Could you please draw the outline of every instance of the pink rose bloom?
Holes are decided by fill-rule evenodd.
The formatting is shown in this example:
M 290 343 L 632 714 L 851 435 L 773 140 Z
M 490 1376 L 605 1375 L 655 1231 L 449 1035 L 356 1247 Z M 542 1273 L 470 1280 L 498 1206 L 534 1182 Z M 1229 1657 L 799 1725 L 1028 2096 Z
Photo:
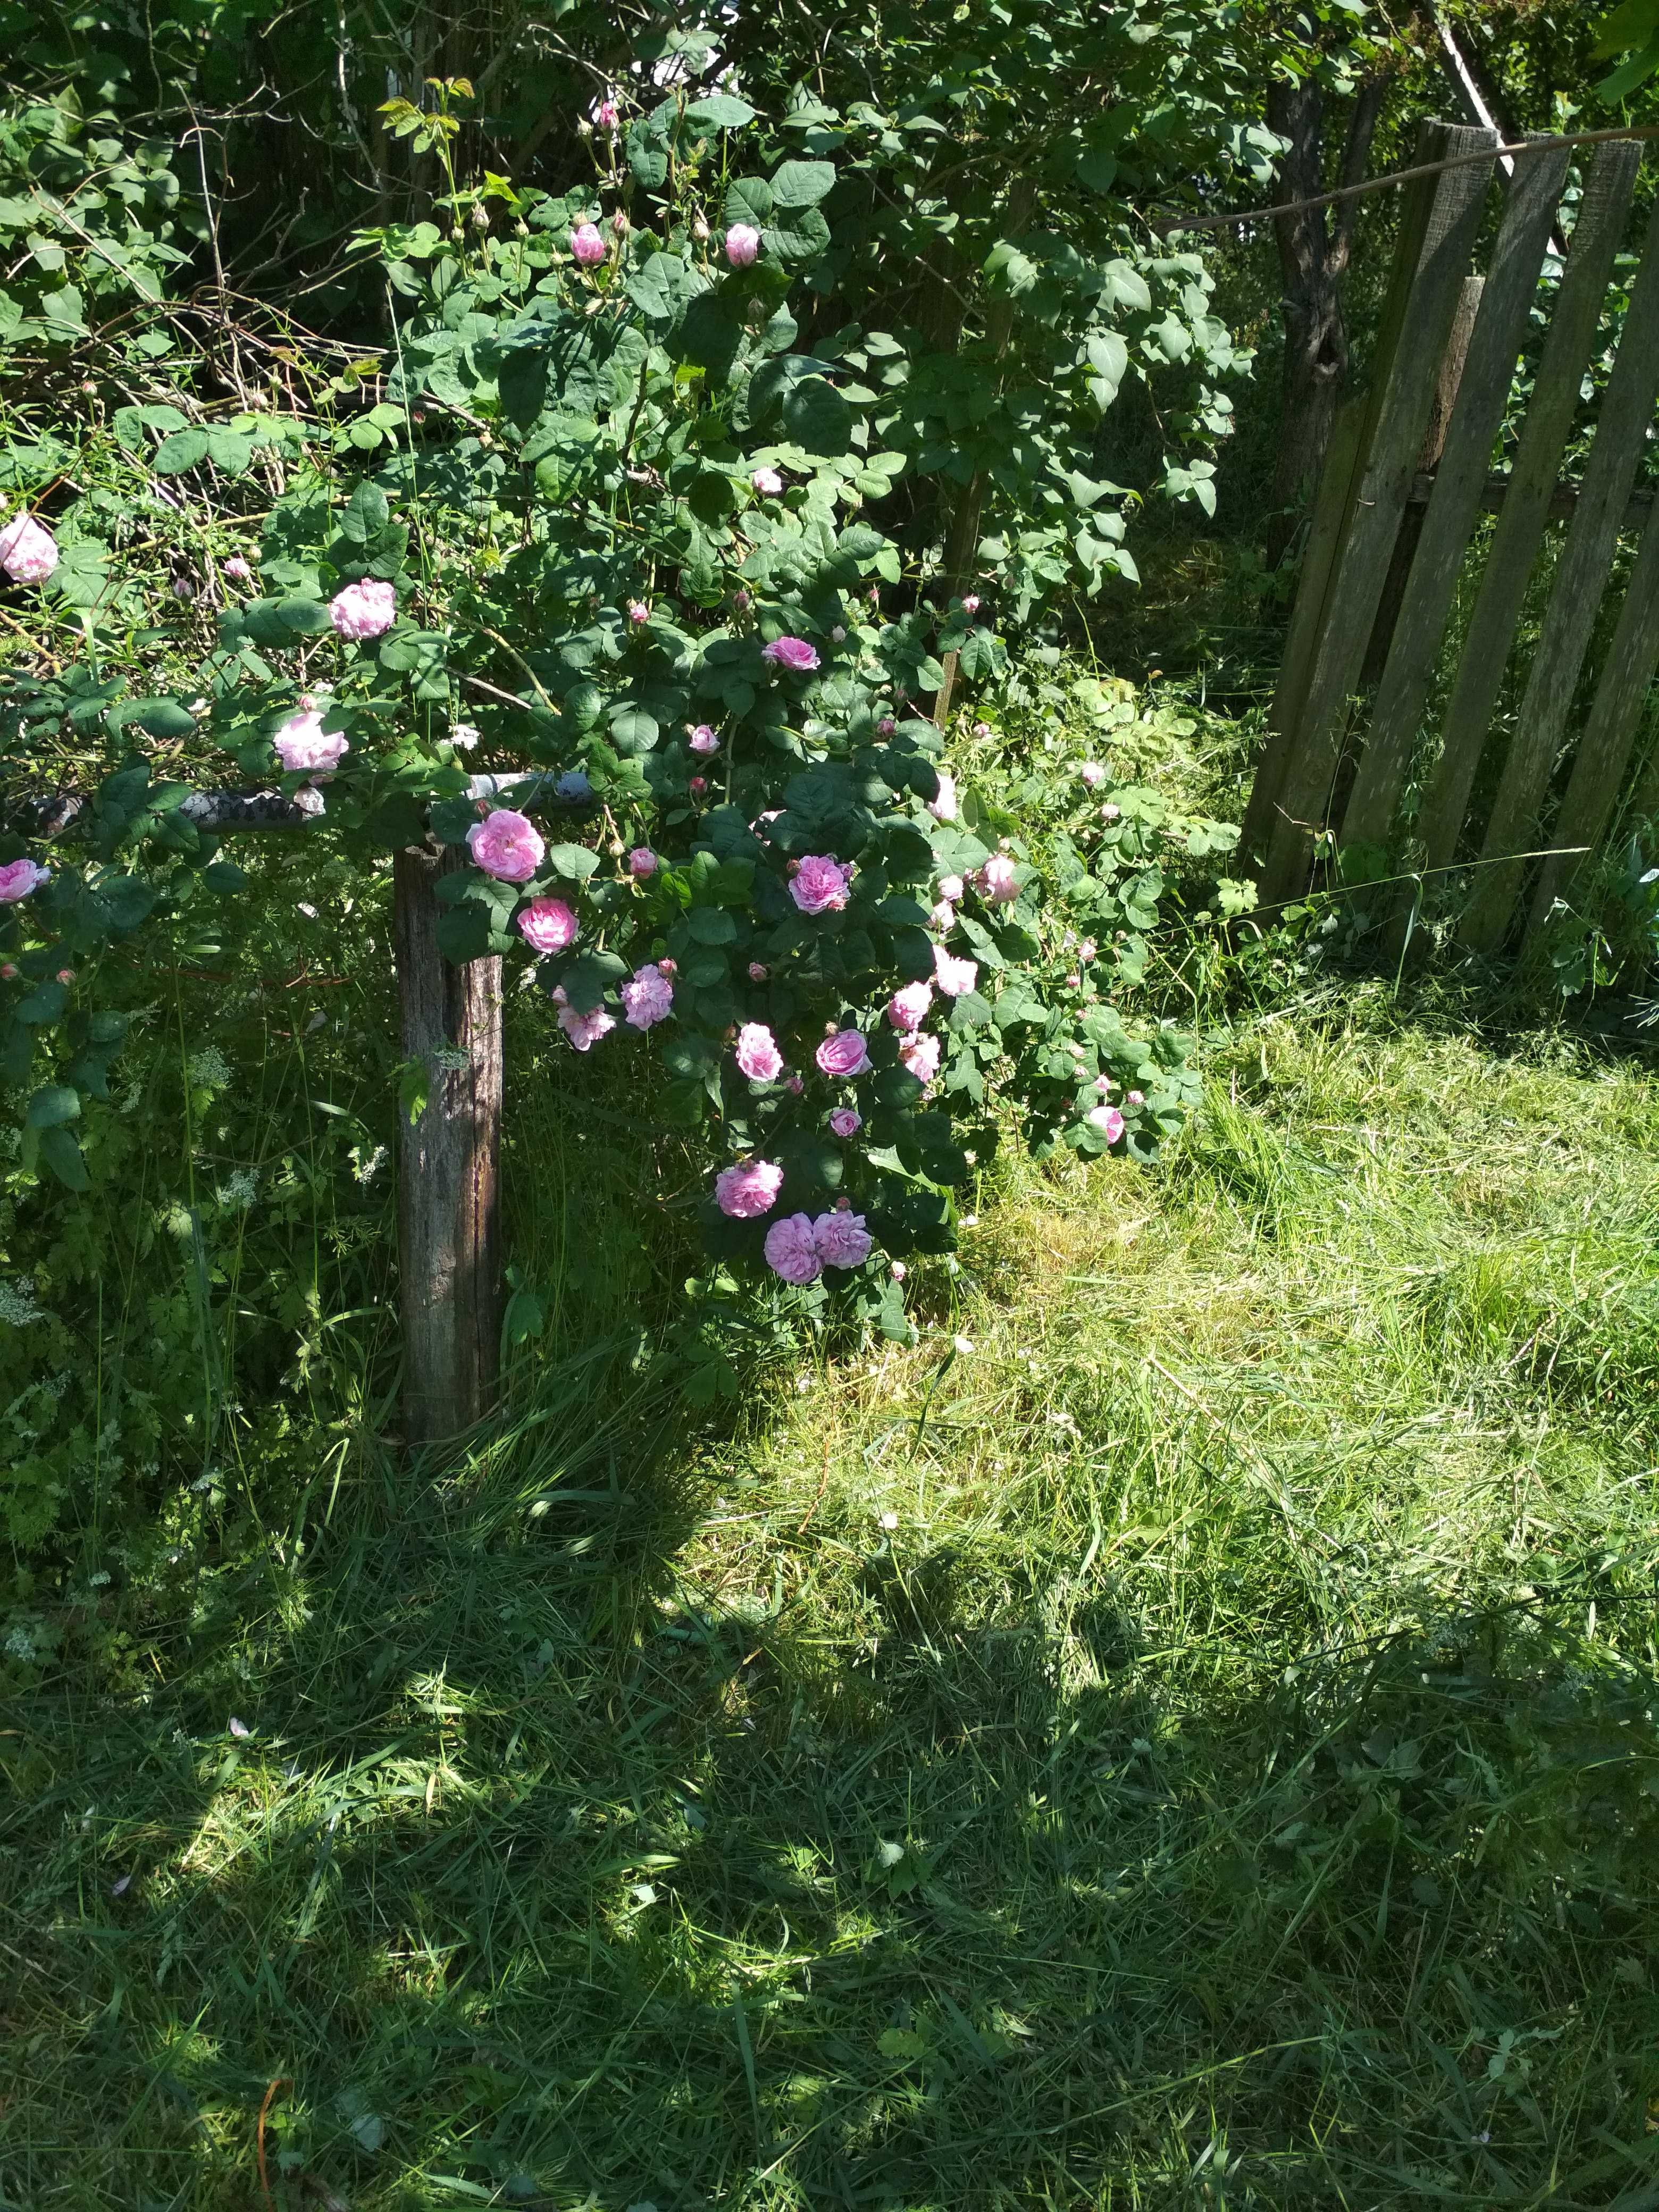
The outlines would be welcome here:
M 931 1085 L 938 1073 L 941 1052 L 941 1042 L 938 1036 L 925 1033 L 919 1033 L 904 1040 L 899 1046 L 899 1057 L 907 1070 L 922 1084 L 925 1089 Z
M 991 725 L 981 720 L 973 724 L 972 735 L 978 739 L 987 739 L 992 735 Z
M 764 964 L 758 962 L 750 962 L 747 971 L 750 981 L 759 984 L 768 980 L 769 971 Z
M 36 864 L 33 860 L 25 857 L 0 866 L 0 903 L 9 904 L 19 902 L 50 882 L 50 872 Z
M 973 879 L 981 897 L 988 903 L 996 904 L 1011 902 L 1018 897 L 1019 891 L 1013 865 L 1005 855 L 993 854 L 977 871 Z
M 332 770 L 351 747 L 342 733 L 322 732 L 322 711 L 302 711 L 288 719 L 273 736 L 273 744 L 285 771 L 313 773 Z
M 819 654 L 808 641 L 793 636 L 787 635 L 776 639 L 763 648 L 762 658 L 776 665 L 801 673 L 815 670 L 820 665 Z
M 871 1065 L 864 1036 L 856 1029 L 842 1030 L 826 1037 L 817 1048 L 814 1060 L 822 1073 L 833 1079 L 848 1079 L 868 1072 Z
M 815 1248 L 823 1264 L 838 1268 L 851 1268 L 862 1265 L 873 1249 L 873 1240 L 865 1229 L 865 1217 L 843 1208 L 820 1214 L 812 1224 Z
M 1097 957 L 1097 947 L 1093 939 L 1085 939 L 1079 948 L 1079 961 L 1085 964 L 1092 962 Z
M 645 963 L 622 986 L 620 994 L 628 1023 L 642 1031 L 667 1018 L 672 1009 L 673 992 L 672 982 L 656 963 Z
M 963 594 L 961 603 L 964 612 L 971 617 L 977 612 L 981 603 L 979 595 L 973 593 Z
M 587 1014 L 580 1014 L 567 1004 L 561 1007 L 557 1018 L 559 1025 L 577 1051 L 586 1053 L 599 1039 L 615 1027 L 614 1018 L 600 1007 Z
M 934 948 L 935 980 L 941 993 L 951 999 L 975 990 L 977 976 L 977 963 L 970 959 L 952 956 L 940 945 Z
M 831 628 L 830 635 L 832 641 L 839 645 L 846 641 L 847 632 L 845 627 L 840 624 L 836 624 Z
M 803 1094 L 805 1087 L 804 1078 L 798 1073 L 792 1073 L 786 1078 L 784 1088 L 792 1095 L 799 1097 Z
M 754 1160 L 721 1170 L 715 1178 L 715 1200 L 721 1212 L 732 1218 L 755 1218 L 765 1214 L 775 1202 L 785 1176 L 781 1167 L 762 1160 Z
M 657 854 L 649 848 L 643 846 L 631 849 L 628 856 L 629 871 L 632 876 L 641 878 L 648 877 L 655 872 L 659 864 Z
M 886 1018 L 895 1030 L 907 1033 L 913 1032 L 920 1027 L 932 1005 L 933 994 L 932 986 L 923 981 L 910 982 L 894 994 L 886 1008 Z
M 927 803 L 927 811 L 937 821 L 945 822 L 955 817 L 957 805 L 957 790 L 954 777 L 949 771 L 938 771 L 938 791 L 934 799 Z
M 762 241 L 760 233 L 750 225 L 737 223 L 728 228 L 725 240 L 725 251 L 729 265 L 736 270 L 751 265 L 757 257 Z
M 0 567 L 15 582 L 33 584 L 44 582 L 54 571 L 59 557 L 58 545 L 51 531 L 27 513 L 21 513 L 0 530 Z
M 896 719 L 890 715 L 884 715 L 878 720 L 877 726 L 877 732 L 879 736 L 887 737 L 893 735 L 896 728 Z
M 890 1270 L 892 1279 L 902 1283 L 906 1278 L 908 1271 L 904 1263 L 896 1260 L 891 1262 Z
M 774 1081 L 782 1072 L 784 1062 L 770 1029 L 763 1024 L 750 1023 L 740 1027 L 736 1048 L 736 1060 L 740 1071 L 752 1081 Z
M 1118 820 L 1121 816 L 1121 809 L 1115 803 L 1107 802 L 1100 809 L 1101 817 L 1103 821 L 1109 823 Z
M 1088 761 L 1082 764 L 1079 773 L 1085 787 L 1091 790 L 1094 789 L 1104 780 L 1106 770 L 1103 765 L 1093 761 Z
M 946 935 L 954 926 L 957 919 L 955 909 L 947 900 L 939 900 L 930 911 L 929 925 L 939 935 Z
M 1115 1143 L 1123 1135 L 1125 1125 L 1122 1115 L 1116 1107 L 1103 1104 L 1091 1110 L 1087 1117 L 1089 1122 L 1103 1132 L 1109 1144 Z
M 248 580 L 252 574 L 251 564 L 241 556 L 232 556 L 223 564 L 223 572 L 226 576 L 234 580 L 240 581 Z
M 783 477 L 776 470 L 763 465 L 753 471 L 750 475 L 751 486 L 758 495 L 774 497 L 781 495 L 785 489 Z
M 794 1285 L 805 1285 L 817 1279 L 822 1271 L 822 1262 L 817 1249 L 812 1220 L 803 1212 L 787 1217 L 773 1224 L 767 1233 L 763 1249 L 767 1261 L 782 1279 Z
M 599 128 L 607 131 L 614 131 L 617 125 L 619 112 L 617 102 L 609 96 L 599 102 L 594 112 L 594 119 Z
M 605 260 L 607 250 L 602 233 L 592 222 L 585 222 L 574 228 L 569 240 L 570 249 L 576 261 L 586 267 Z
M 627 605 L 627 611 L 629 621 L 636 626 L 645 623 L 649 618 L 650 610 L 647 603 L 631 599 Z
M 847 905 L 852 871 L 829 856 L 804 857 L 789 883 L 790 894 L 798 908 L 805 914 L 814 915 L 830 910 L 840 910 Z
M 473 861 L 484 872 L 505 882 L 524 882 L 534 874 L 544 857 L 545 847 L 542 837 L 525 814 L 509 808 L 500 808 L 468 829 L 467 841 Z
M 839 1139 L 848 1139 L 855 1135 L 862 1125 L 861 1117 L 854 1109 L 842 1107 L 833 1110 L 830 1115 L 829 1121 L 832 1133 Z
M 689 739 L 690 750 L 696 755 L 706 757 L 714 755 L 720 750 L 720 739 L 710 725 L 698 725 L 691 731 Z
M 940 900 L 955 903 L 960 902 L 964 896 L 965 887 L 963 878 L 958 875 L 952 874 L 940 878 L 937 888 Z
M 568 903 L 556 898 L 545 897 L 535 899 L 517 915 L 515 926 L 526 943 L 539 954 L 551 954 L 564 950 L 575 940 L 579 927 L 578 918 Z
M 1138 1107 L 1145 1103 L 1144 1093 L 1138 1090 L 1131 1090 L 1127 1094 L 1127 1103 L 1132 1106 Z
M 397 613 L 396 592 L 391 584 L 383 580 L 366 580 L 346 586 L 330 603 L 329 612 L 337 634 L 349 641 L 362 641 L 379 636 L 392 626 Z

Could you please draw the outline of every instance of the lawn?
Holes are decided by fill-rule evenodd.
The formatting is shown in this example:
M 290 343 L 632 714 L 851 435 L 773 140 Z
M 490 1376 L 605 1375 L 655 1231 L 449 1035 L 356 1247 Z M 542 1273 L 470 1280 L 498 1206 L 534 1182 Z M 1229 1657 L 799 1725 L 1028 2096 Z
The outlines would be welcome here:
M 562 1343 L 508 1437 L 461 1474 L 418 1489 L 371 1458 L 337 1467 L 252 1558 L 202 1581 L 191 1611 L 15 1702 L 7 1717 L 0 2202 L 19 2212 L 528 2204 L 682 2212 L 704 2207 L 1641 2206 L 1658 2204 L 1659 1738 L 1654 1719 L 1659 1103 L 1648 1061 L 1548 1032 L 1481 1036 L 1462 1008 L 1334 984 L 1210 1047 L 1206 1111 L 1164 1164 L 1002 1170 L 959 1260 L 921 1284 L 923 1341 L 778 1373 L 712 1420 L 647 1391 L 614 1342 L 630 1278 L 594 1270 L 593 1214 L 606 1186 L 550 1119 L 538 1140 L 545 1242 L 567 1248 Z

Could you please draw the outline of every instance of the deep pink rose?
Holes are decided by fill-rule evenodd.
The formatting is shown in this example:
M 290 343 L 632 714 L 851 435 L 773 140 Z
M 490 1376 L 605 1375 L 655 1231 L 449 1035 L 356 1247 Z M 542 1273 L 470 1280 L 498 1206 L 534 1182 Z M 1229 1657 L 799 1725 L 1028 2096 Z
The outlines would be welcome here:
M 365 580 L 347 586 L 330 602 L 329 613 L 337 634 L 349 641 L 363 641 L 380 635 L 391 627 L 397 617 L 396 591 L 388 581 Z
M 789 884 L 790 895 L 799 911 L 811 915 L 846 908 L 852 871 L 829 856 L 813 855 L 802 859 Z
M 672 983 L 657 963 L 645 963 L 622 986 L 620 994 L 628 1023 L 642 1031 L 667 1018 L 672 1008 L 673 991 Z
M 585 266 L 593 265 L 604 260 L 607 251 L 603 234 L 592 222 L 585 222 L 574 227 L 570 234 L 570 250 L 577 262 Z
M 599 103 L 594 112 L 594 121 L 599 128 L 609 131 L 617 129 L 619 114 L 618 107 L 615 100 L 608 96 Z
M 1089 1121 L 1103 1133 L 1109 1144 L 1115 1143 L 1124 1133 L 1125 1124 L 1122 1114 L 1117 1108 L 1103 1104 L 1091 1110 L 1087 1117 Z
M 782 1167 L 764 1161 L 754 1160 L 721 1170 L 715 1178 L 715 1199 L 720 1211 L 732 1218 L 755 1218 L 765 1214 L 775 1204 L 785 1177 Z
M 826 1037 L 818 1046 L 814 1057 L 820 1072 L 835 1079 L 849 1079 L 869 1071 L 871 1065 L 864 1036 L 855 1029 L 846 1029 Z
M 728 228 L 725 240 L 725 251 L 729 265 L 736 270 L 751 265 L 757 258 L 762 243 L 760 232 L 748 225 L 736 222 Z
M 752 1081 L 774 1081 L 782 1071 L 784 1063 L 771 1030 L 763 1024 L 751 1023 L 742 1025 L 737 1040 L 736 1060 L 740 1071 Z
M 0 532 L 0 567 L 15 582 L 33 584 L 45 581 L 55 569 L 59 557 L 58 545 L 51 531 L 25 512 L 15 516 Z
M 862 1265 L 873 1249 L 873 1241 L 865 1228 L 865 1217 L 845 1208 L 821 1213 L 812 1224 L 814 1246 L 823 1264 L 838 1268 L 851 1268 Z
M 895 1030 L 906 1033 L 913 1032 L 920 1027 L 932 1005 L 933 994 L 932 986 L 925 981 L 912 981 L 894 994 L 886 1007 L 886 1019 Z
M 861 1117 L 854 1109 L 842 1107 L 832 1111 L 829 1118 L 830 1130 L 838 1139 L 848 1139 L 855 1135 L 862 1125 Z
M 941 993 L 947 997 L 956 998 L 975 989 L 978 964 L 971 960 L 951 955 L 941 945 L 934 948 L 935 980 Z
M 658 857 L 651 848 L 642 846 L 632 849 L 628 855 L 628 865 L 631 876 L 641 878 L 648 877 L 655 872 L 659 864 Z
M 339 732 L 323 732 L 323 712 L 302 711 L 285 720 L 271 740 L 285 771 L 316 773 L 333 770 L 350 747 L 347 739 Z
M 899 1058 L 907 1069 L 926 1087 L 930 1085 L 938 1073 L 942 1045 L 938 1036 L 919 1033 L 904 1040 L 899 1047 Z
M 517 915 L 515 925 L 526 943 L 539 954 L 547 955 L 562 951 L 574 942 L 579 932 L 578 917 L 568 905 L 557 898 L 545 897 L 535 899 Z
M 474 862 L 486 872 L 505 882 L 524 882 L 534 874 L 544 857 L 545 843 L 526 816 L 510 808 L 498 809 L 468 830 L 467 841 Z
M 15 903 L 45 885 L 51 879 L 49 871 L 39 866 L 31 859 L 25 857 L 0 866 L 0 903 Z
M 764 1254 L 768 1263 L 782 1279 L 794 1285 L 805 1285 L 818 1279 L 823 1264 L 817 1248 L 813 1222 L 803 1212 L 787 1217 L 773 1224 L 765 1236 Z
M 797 637 L 786 635 L 774 641 L 763 649 L 763 659 L 795 672 L 803 672 L 817 670 L 820 664 L 818 652 L 807 641 Z

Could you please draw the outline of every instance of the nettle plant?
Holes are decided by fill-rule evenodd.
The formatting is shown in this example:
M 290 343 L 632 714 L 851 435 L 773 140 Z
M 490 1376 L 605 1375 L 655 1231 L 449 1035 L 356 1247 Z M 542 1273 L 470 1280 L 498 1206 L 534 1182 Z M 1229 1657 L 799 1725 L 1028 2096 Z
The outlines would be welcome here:
M 208 740 L 314 816 L 313 834 L 368 858 L 430 838 L 449 849 L 439 942 L 454 963 L 503 954 L 525 963 L 574 1052 L 635 1055 L 634 1087 L 665 1124 L 707 1143 L 703 1227 L 716 1259 L 768 1271 L 813 1308 L 832 1290 L 886 1331 L 904 1334 L 904 1260 L 953 1245 L 956 1194 L 991 1155 L 1010 1107 L 1036 1150 L 1152 1158 L 1193 1101 L 1184 1042 L 1167 1026 L 1133 1031 L 1116 1000 L 1139 976 L 1163 891 L 1160 803 L 1074 757 L 1032 762 L 1019 790 L 1059 834 L 1034 851 L 1018 810 L 953 769 L 953 743 L 988 757 L 989 725 L 961 719 L 950 737 L 918 709 L 953 652 L 969 684 L 993 684 L 1007 657 L 972 591 L 933 604 L 865 508 L 888 494 L 903 458 L 880 445 L 876 401 L 843 365 L 859 335 L 813 355 L 797 349 L 791 277 L 822 258 L 834 167 L 785 153 L 764 179 L 732 173 L 749 107 L 721 94 L 665 100 L 654 117 L 658 220 L 630 217 L 608 108 L 599 110 L 600 185 L 555 198 L 490 179 L 447 193 L 436 222 L 372 234 L 395 314 L 384 395 L 360 419 L 374 473 L 350 481 L 327 446 L 302 449 L 249 553 L 195 702 L 141 697 L 93 665 L 14 690 L 26 735 L 70 724 Z M 27 1151 L 73 1187 L 86 1178 L 75 1127 L 120 1042 L 119 1021 L 82 1003 L 76 964 L 200 889 L 233 893 L 242 881 L 182 784 L 158 784 L 138 752 L 89 796 L 90 866 L 16 837 L 0 846 L 5 1077 L 29 1084 Z M 51 533 L 20 515 L 0 538 L 9 573 L 51 586 Z M 442 118 L 416 122 L 447 158 Z

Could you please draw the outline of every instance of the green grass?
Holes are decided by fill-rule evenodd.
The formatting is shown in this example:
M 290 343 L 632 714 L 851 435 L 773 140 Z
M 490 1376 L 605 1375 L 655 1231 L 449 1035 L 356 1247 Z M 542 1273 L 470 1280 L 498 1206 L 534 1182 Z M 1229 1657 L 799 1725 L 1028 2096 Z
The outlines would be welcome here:
M 936 1324 L 924 1340 L 759 1387 L 735 1423 L 696 1425 L 605 1351 L 633 1276 L 568 1287 L 563 1325 L 586 1358 L 543 1370 L 515 1430 L 465 1476 L 425 1486 L 355 1460 L 331 1510 L 202 1589 L 179 1625 L 16 1700 L 7 1719 L 0 2195 L 31 2212 L 264 2207 L 256 2152 L 262 2100 L 271 2202 L 371 2211 L 489 2203 L 655 2207 L 1650 2206 L 1658 2203 L 1659 1738 L 1654 1725 L 1659 1099 L 1647 1074 L 1547 1036 L 1498 1045 L 1336 989 L 1212 1054 L 1210 1110 L 1164 1170 L 1006 1170 L 955 1275 L 921 1286 Z M 538 1151 L 567 1255 L 623 1231 L 617 1158 L 585 1170 L 550 1115 Z

